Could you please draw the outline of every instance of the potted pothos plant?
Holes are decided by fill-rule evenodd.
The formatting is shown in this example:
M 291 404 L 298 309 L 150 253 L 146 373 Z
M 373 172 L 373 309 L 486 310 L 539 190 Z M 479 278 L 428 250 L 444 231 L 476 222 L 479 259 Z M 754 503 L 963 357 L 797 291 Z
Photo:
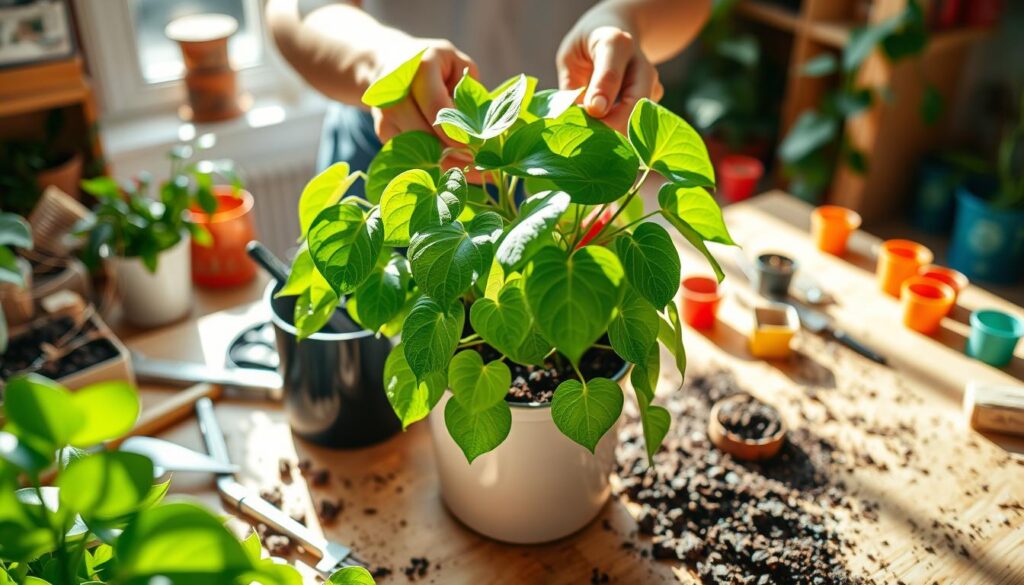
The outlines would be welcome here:
M 292 272 L 293 291 L 310 299 L 300 310 L 306 318 L 344 298 L 349 314 L 365 328 L 402 337 L 384 366 L 387 396 L 405 427 L 430 414 L 444 500 L 454 514 L 477 531 L 508 542 L 540 542 L 567 535 L 591 521 L 607 499 L 615 426 L 624 405 L 621 383 L 629 372 L 651 455 L 657 450 L 669 426 L 669 412 L 653 403 L 660 367 L 659 342 L 672 352 L 677 369 L 686 367 L 681 325 L 673 298 L 680 284 L 680 258 L 668 229 L 648 219 L 658 215 L 707 258 L 720 281 L 724 275 L 705 243 L 734 244 L 708 188 L 714 185 L 714 172 L 701 138 L 687 122 L 650 100 L 641 100 L 630 115 L 628 138 L 589 116 L 575 103 L 580 91 L 535 90 L 536 80 L 520 74 L 491 91 L 466 74 L 454 89 L 454 108 L 442 110 L 435 121 L 473 162 L 466 168 L 442 168 L 443 147 L 435 136 L 422 132 L 405 132 L 387 142 L 368 168 L 366 198 L 345 194 L 351 178 L 325 171 L 300 204 L 306 241 Z M 404 99 L 419 64 L 419 54 L 375 82 L 362 97 L 365 105 L 386 108 Z M 653 172 L 665 180 L 655 209 L 645 210 L 639 192 Z M 471 186 L 465 176 L 474 170 L 483 184 Z M 306 319 L 306 326 L 314 332 L 324 321 Z
M 102 443 L 120 438 L 134 426 L 140 407 L 136 389 L 122 381 L 105 381 L 71 392 L 45 377 L 30 375 L 8 379 L 3 404 L 3 425 L 0 429 L 0 583 L 14 585 L 91 585 L 159 582 L 184 585 L 211 583 L 230 585 L 294 585 L 304 582 L 296 569 L 262 557 L 261 543 L 255 532 L 241 542 L 223 523 L 223 519 L 201 506 L 183 501 L 163 502 L 171 480 L 155 483 L 153 461 L 142 455 L 105 448 Z M 328 579 L 328 585 L 371 585 L 374 581 L 365 569 L 353 567 L 339 570 Z M 42 477 L 53 475 L 52 485 L 42 485 Z
M 193 205 L 212 215 L 219 205 L 214 182 L 231 185 L 232 192 L 239 193 L 242 186 L 231 160 L 191 160 L 195 149 L 203 144 L 201 140 L 194 145 L 181 145 L 170 152 L 171 167 L 169 179 L 160 184 L 157 198 L 150 196 L 151 180 L 146 175 L 123 185 L 108 176 L 82 180 L 82 189 L 98 199 L 93 216 L 79 226 L 78 232 L 86 236 L 84 261 L 94 269 L 104 257 L 109 257 L 114 267 L 118 289 L 122 296 L 122 306 L 129 321 L 141 327 L 159 326 L 181 318 L 191 309 L 192 289 L 190 266 L 190 239 L 203 246 L 211 245 L 211 236 L 206 227 L 194 221 L 187 210 Z

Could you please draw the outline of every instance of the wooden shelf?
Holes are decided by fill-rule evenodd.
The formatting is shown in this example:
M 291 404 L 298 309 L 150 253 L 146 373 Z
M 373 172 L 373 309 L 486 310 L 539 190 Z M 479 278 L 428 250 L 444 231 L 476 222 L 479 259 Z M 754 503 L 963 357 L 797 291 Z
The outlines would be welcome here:
M 738 5 L 737 9 L 739 13 L 754 21 L 783 30 L 794 33 L 800 25 L 800 16 L 795 12 L 784 7 L 755 0 L 746 0 Z

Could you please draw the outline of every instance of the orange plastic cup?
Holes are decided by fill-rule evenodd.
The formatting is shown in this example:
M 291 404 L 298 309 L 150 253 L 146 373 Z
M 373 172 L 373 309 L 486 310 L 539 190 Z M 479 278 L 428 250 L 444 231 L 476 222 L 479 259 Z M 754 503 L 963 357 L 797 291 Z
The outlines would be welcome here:
M 682 311 L 684 321 L 696 329 L 708 329 L 714 326 L 718 307 L 721 296 L 716 278 L 701 276 L 691 276 L 682 280 L 681 286 L 682 290 Z
M 915 276 L 906 280 L 902 285 L 901 299 L 903 310 L 903 324 L 909 328 L 925 334 L 931 334 L 937 331 L 943 318 L 947 315 L 954 303 L 955 291 L 951 286 L 934 279 L 919 276 Z
M 950 286 L 954 291 L 954 305 L 959 295 L 969 284 L 969 280 L 964 274 L 954 269 L 932 264 L 923 267 L 919 270 L 918 275 L 926 278 L 930 278 L 944 283 Z
M 812 234 L 818 249 L 833 255 L 841 255 L 845 253 L 849 236 L 861 226 L 861 216 L 853 210 L 838 206 L 827 205 L 815 208 L 811 216 Z
M 212 245 L 203 247 L 192 241 L 192 276 L 195 283 L 203 286 L 217 288 L 237 286 L 251 281 L 257 274 L 256 266 L 246 251 L 247 243 L 256 238 L 253 222 L 254 197 L 247 191 L 241 190 L 235 196 L 230 186 L 214 186 L 214 192 L 218 201 L 218 208 L 211 216 L 196 207 L 190 209 L 192 220 L 208 229 L 212 237 Z
M 878 282 L 880 287 L 883 291 L 896 298 L 900 297 L 902 284 L 911 277 L 916 276 L 921 267 L 931 263 L 933 259 L 933 254 L 929 249 L 922 245 L 909 240 L 896 239 L 883 242 L 880 247 L 876 272 Z

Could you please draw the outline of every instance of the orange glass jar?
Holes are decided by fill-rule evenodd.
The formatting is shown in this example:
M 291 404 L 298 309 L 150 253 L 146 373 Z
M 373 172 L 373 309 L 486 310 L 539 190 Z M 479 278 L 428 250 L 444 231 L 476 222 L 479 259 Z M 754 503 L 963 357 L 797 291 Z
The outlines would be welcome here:
M 236 194 L 231 186 L 215 186 L 214 192 L 218 202 L 217 210 L 210 215 L 195 206 L 190 209 L 192 221 L 206 228 L 212 236 L 211 246 L 203 246 L 192 240 L 192 279 L 198 285 L 217 288 L 236 286 L 250 282 L 256 275 L 257 267 L 246 252 L 247 243 L 255 238 L 253 219 L 254 199 L 248 191 L 239 190 Z

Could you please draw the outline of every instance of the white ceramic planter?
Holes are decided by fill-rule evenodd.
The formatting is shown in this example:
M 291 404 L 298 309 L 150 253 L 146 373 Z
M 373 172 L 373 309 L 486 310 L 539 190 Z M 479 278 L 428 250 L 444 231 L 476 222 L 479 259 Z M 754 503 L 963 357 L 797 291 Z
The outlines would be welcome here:
M 493 451 L 480 456 L 470 465 L 444 424 L 444 408 L 451 395 L 447 392 L 428 417 L 441 484 L 442 498 L 451 513 L 473 530 L 497 540 L 520 544 L 542 543 L 565 537 L 583 528 L 600 512 L 610 495 L 609 476 L 614 466 L 614 451 L 618 441 L 618 421 L 602 438 L 593 454 L 564 436 L 551 419 L 550 404 L 530 406 L 511 403 L 512 425 L 507 439 Z M 625 367 L 615 378 L 621 382 L 627 371 Z
M 156 272 L 152 274 L 139 258 L 116 257 L 111 259 L 114 265 L 122 308 L 127 319 L 139 327 L 155 327 L 175 321 L 185 316 L 191 309 L 193 292 L 190 268 L 190 238 L 184 235 L 177 244 L 160 254 Z

